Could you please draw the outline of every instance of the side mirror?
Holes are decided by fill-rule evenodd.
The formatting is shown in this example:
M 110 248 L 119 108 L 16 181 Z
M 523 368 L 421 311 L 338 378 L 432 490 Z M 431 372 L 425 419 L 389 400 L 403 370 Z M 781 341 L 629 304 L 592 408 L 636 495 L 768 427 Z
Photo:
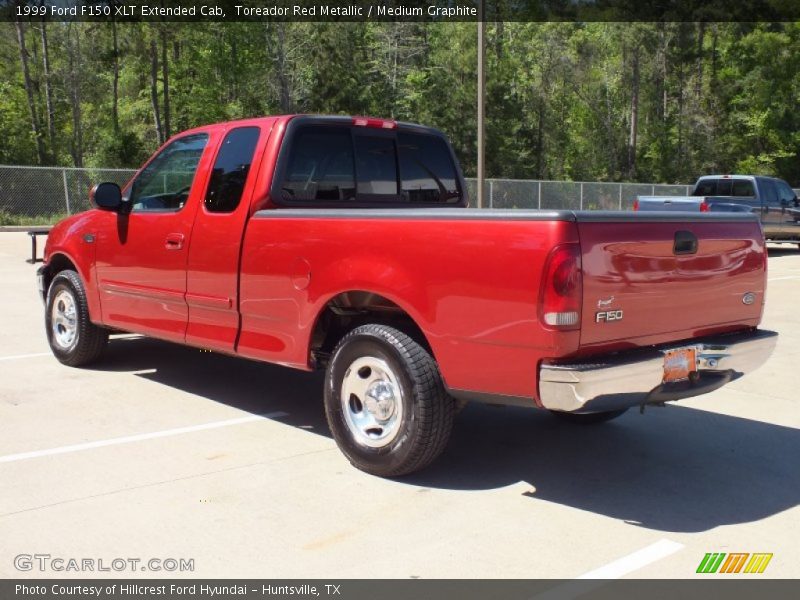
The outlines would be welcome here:
M 109 182 L 106 182 L 95 185 L 90 191 L 89 197 L 92 205 L 98 209 L 112 211 L 118 211 L 122 203 L 122 195 L 120 187 L 115 183 Z

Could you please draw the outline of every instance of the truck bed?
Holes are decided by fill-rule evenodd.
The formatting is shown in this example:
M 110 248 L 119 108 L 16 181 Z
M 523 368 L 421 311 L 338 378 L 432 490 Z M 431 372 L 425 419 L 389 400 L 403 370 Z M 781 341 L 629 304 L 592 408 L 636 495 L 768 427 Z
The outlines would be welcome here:
M 238 351 L 245 355 L 300 367 L 308 362 L 306 351 L 316 316 L 328 300 L 348 290 L 364 290 L 384 297 L 414 318 L 428 340 L 450 388 L 532 399 L 537 395 L 536 366 L 541 360 L 562 359 L 657 344 L 756 327 L 760 317 L 764 286 L 764 248 L 757 220 L 753 215 L 556 211 L 453 209 L 308 209 L 262 209 L 251 218 L 244 241 L 241 282 L 242 329 Z M 539 290 L 549 253 L 560 244 L 579 244 L 583 267 L 583 305 L 579 327 L 564 330 L 543 326 L 538 312 Z M 674 256 L 675 232 L 687 231 L 698 239 L 696 254 Z M 599 323 L 595 314 L 601 310 L 622 310 L 621 320 Z M 741 303 L 743 293 L 753 293 L 758 300 L 751 305 Z

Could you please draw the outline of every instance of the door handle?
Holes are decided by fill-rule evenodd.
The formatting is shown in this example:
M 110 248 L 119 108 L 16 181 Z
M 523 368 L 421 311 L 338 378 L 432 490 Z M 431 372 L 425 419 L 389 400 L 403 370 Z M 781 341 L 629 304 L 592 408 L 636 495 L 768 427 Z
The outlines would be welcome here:
M 167 235 L 165 242 L 165 248 L 168 250 L 180 250 L 183 246 L 184 239 L 184 235 L 179 233 L 172 233 Z

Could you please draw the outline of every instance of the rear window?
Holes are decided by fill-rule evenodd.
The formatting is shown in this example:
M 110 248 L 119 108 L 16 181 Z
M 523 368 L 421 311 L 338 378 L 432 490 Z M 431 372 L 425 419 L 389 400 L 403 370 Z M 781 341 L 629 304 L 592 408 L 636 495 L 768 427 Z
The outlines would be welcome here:
M 733 181 L 729 179 L 718 179 L 717 182 L 717 190 L 715 195 L 724 196 L 728 196 L 732 195 L 732 185 Z
M 706 179 L 698 182 L 693 193 L 694 196 L 711 196 L 716 195 L 716 180 L 710 179 Z
M 733 180 L 732 193 L 733 196 L 746 197 L 751 197 L 755 196 L 755 192 L 752 180 L 736 179 L 738 180 Z
M 719 178 L 713 179 L 703 179 L 697 183 L 692 195 L 697 196 L 728 196 L 751 197 L 755 197 L 755 188 L 752 180 L 744 179 Z
M 394 137 L 365 135 L 357 134 L 355 138 L 357 185 L 358 194 L 370 196 L 389 196 L 396 200 L 398 193 L 397 158 Z
M 457 204 L 462 197 L 456 168 L 448 144 L 438 136 L 414 132 L 375 130 L 367 128 L 325 125 L 303 125 L 296 129 L 289 143 L 286 165 L 281 181 L 280 197 L 287 203 L 298 202 L 322 206 L 335 203 L 380 205 L 384 203 Z
M 403 199 L 412 202 L 457 202 L 460 197 L 458 190 L 456 171 L 446 143 L 439 137 L 401 132 L 397 136 L 400 158 L 400 164 Z

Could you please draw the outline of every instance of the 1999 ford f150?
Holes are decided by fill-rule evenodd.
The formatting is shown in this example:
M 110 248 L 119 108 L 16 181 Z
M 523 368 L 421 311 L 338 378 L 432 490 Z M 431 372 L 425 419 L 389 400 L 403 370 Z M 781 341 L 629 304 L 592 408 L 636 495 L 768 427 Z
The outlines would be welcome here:
M 544 408 L 575 422 L 610 420 L 630 407 L 681 399 L 712 391 L 761 365 L 773 350 L 777 334 L 758 329 L 764 307 L 766 252 L 757 217 L 750 215 L 548 211 L 493 211 L 467 208 L 464 180 L 447 139 L 435 129 L 363 117 L 280 116 L 226 123 L 192 129 L 169 140 L 123 189 L 105 182 L 90 193 L 94 209 L 62 220 L 50 233 L 39 278 L 50 347 L 60 362 L 77 367 L 99 359 L 111 330 L 121 330 L 305 370 L 326 369 L 324 403 L 330 428 L 339 447 L 356 467 L 385 477 L 410 473 L 430 463 L 446 446 L 457 406 L 468 400 Z

